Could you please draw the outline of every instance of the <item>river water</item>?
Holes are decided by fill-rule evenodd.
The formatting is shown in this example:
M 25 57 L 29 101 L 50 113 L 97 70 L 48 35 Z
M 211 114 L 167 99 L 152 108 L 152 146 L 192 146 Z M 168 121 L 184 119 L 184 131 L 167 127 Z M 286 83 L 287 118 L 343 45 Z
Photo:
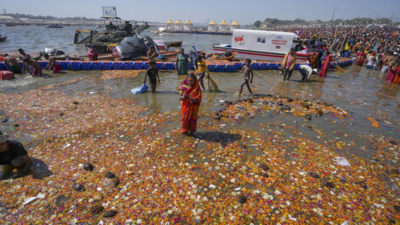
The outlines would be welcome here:
M 85 54 L 85 49 L 84 45 L 74 45 L 73 42 L 76 29 L 97 29 L 98 31 L 102 30 L 99 28 L 84 26 L 80 27 L 70 26 L 66 26 L 60 29 L 51 29 L 44 26 L 22 26 L 6 27 L 3 25 L 0 30 L 0 34 L 3 36 L 8 36 L 6 42 L 0 43 L 0 52 L 6 50 L 15 50 L 21 48 L 28 52 L 37 52 L 44 51 L 45 48 L 55 48 L 70 54 L 74 54 L 78 55 Z M 232 36 L 212 35 L 200 35 L 184 34 L 164 33 L 160 35 L 150 31 L 155 31 L 159 27 L 151 27 L 140 34 L 143 35 L 147 35 L 156 40 L 163 40 L 166 42 L 183 40 L 182 48 L 191 49 L 194 44 L 196 49 L 209 52 L 212 51 L 212 44 L 217 43 L 230 43 Z
M 282 76 L 276 71 L 254 71 L 255 75 L 253 87 L 256 94 L 270 94 L 283 96 L 298 97 L 312 101 L 322 100 L 335 105 L 349 112 L 351 117 L 350 122 L 345 120 L 343 129 L 351 129 L 360 133 L 368 133 L 389 136 L 395 138 L 400 138 L 398 130 L 400 125 L 399 119 L 400 111 L 399 85 L 388 85 L 383 81 L 386 75 L 374 70 L 368 70 L 364 67 L 351 66 L 346 68 L 346 72 L 342 73 L 331 71 L 323 82 L 317 82 L 315 74 L 311 83 L 299 82 L 300 74 L 295 71 L 291 82 L 282 82 Z M 138 77 L 131 79 L 124 78 L 107 80 L 100 85 L 94 80 L 81 81 L 69 87 L 68 94 L 84 92 L 97 92 L 103 90 L 102 85 L 111 85 L 113 90 L 108 94 L 114 98 L 135 98 L 142 104 L 149 107 L 153 112 L 173 110 L 179 110 L 179 103 L 177 93 L 179 85 L 183 78 L 176 76 L 173 71 L 161 71 L 160 75 L 162 83 L 157 89 L 157 94 L 132 95 L 129 90 L 142 84 L 144 73 L 140 73 Z M 43 51 L 45 47 L 53 47 L 70 53 L 81 54 L 85 53 L 84 46 L 72 44 L 75 29 L 79 28 L 86 29 L 93 29 L 93 27 L 65 27 L 61 29 L 50 29 L 40 26 L 17 26 L 15 27 L 3 27 L 0 34 L 9 36 L 6 42 L 0 43 L 0 49 L 5 50 L 14 50 L 18 48 L 22 48 L 29 52 Z M 10 81 L 0 81 L 0 92 L 5 93 L 24 92 L 48 85 L 63 83 L 87 75 L 94 77 L 100 77 L 101 71 L 66 71 L 60 75 L 54 75 L 50 78 L 35 78 L 25 75 L 17 75 L 17 79 Z M 234 101 L 241 98 L 237 96 L 243 77 L 240 73 L 212 73 L 212 77 L 217 83 L 221 92 L 217 93 L 204 92 L 205 106 L 201 110 L 208 111 L 219 107 L 219 100 Z M 212 43 L 229 43 L 232 36 L 181 34 L 166 33 L 159 35 L 149 31 L 156 31 L 157 27 L 152 27 L 141 34 L 148 35 L 155 39 L 162 39 L 166 41 L 172 41 L 183 40 L 183 47 L 190 50 L 193 45 L 199 50 L 212 51 Z M 375 118 L 384 126 L 378 129 L 371 127 L 371 123 L 367 118 Z M 319 124 L 321 128 L 327 125 Z

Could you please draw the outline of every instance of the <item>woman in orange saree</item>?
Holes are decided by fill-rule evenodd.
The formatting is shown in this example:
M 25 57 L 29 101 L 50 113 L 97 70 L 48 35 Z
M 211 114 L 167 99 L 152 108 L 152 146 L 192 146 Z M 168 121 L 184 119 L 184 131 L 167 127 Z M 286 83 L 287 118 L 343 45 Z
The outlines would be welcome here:
M 395 76 L 394 77 L 392 83 L 395 84 L 400 84 L 400 66 L 398 67 L 397 67 Z
M 197 124 L 198 113 L 202 98 L 202 92 L 198 81 L 195 75 L 191 72 L 185 80 L 181 85 L 180 90 L 180 95 L 179 97 L 181 101 L 181 130 L 182 134 L 194 135 L 192 134 L 196 132 Z

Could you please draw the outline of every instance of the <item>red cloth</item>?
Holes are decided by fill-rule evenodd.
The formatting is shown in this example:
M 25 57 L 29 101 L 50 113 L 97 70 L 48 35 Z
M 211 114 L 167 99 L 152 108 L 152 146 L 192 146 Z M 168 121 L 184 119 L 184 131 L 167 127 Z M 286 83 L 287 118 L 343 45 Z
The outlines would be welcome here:
M 392 82 L 394 77 L 396 73 L 396 71 L 391 69 L 389 69 L 387 73 L 387 75 L 385 81 L 390 83 Z
M 97 50 L 92 49 L 88 52 L 89 60 L 89 61 L 93 61 L 97 60 L 98 54 L 96 51 Z
M 61 66 L 59 65 L 55 65 L 53 69 L 53 74 L 56 73 L 61 73 Z
M 193 103 L 189 100 L 186 99 L 181 101 L 181 132 L 184 134 L 189 132 L 190 131 L 195 132 L 197 127 L 197 123 L 199 108 L 202 98 L 202 92 L 198 81 L 196 81 L 195 85 L 191 87 L 186 86 L 185 81 L 187 84 L 187 79 L 185 79 L 180 88 L 184 93 L 197 100 L 199 102 L 197 103 Z
M 42 70 L 40 69 L 32 69 L 32 75 L 37 76 L 42 76 Z
M 365 53 L 363 53 L 359 52 L 358 54 L 357 52 L 357 56 L 356 65 L 361 66 L 363 66 L 364 62 Z
M 327 73 L 329 69 L 330 64 L 332 56 L 330 55 L 326 56 L 325 58 L 320 72 L 319 77 L 321 77 L 325 78 Z
M 10 80 L 15 78 L 15 74 L 9 71 L 2 71 L 1 73 L 0 71 L 0 76 L 1 80 Z

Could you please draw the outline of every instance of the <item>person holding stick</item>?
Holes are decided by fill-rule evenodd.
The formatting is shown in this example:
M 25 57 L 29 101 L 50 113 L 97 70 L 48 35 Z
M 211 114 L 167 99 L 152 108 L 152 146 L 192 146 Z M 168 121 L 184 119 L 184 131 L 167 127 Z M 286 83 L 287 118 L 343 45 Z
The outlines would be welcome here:
M 204 62 L 200 56 L 198 56 L 197 59 L 197 69 L 196 74 L 197 72 L 197 78 L 200 84 L 202 89 L 205 90 L 204 83 L 203 81 L 205 76 L 205 71 L 207 71 L 207 78 L 209 78 L 209 71 L 206 63 Z

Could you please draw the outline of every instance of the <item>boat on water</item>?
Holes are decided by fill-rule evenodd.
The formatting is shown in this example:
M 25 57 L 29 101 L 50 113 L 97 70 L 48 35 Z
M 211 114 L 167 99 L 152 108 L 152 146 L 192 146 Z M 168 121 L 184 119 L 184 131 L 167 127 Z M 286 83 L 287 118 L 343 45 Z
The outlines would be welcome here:
M 156 30 L 151 32 L 154 32 L 156 34 L 162 34 L 166 28 L 162 27 L 160 27 Z
M 165 42 L 165 46 L 168 48 L 171 47 L 181 47 L 183 41 L 181 40 L 182 41 L 169 42 Z
M 137 23 L 133 24 L 126 20 L 125 23 L 122 23 L 121 18 L 113 16 L 103 16 L 101 17 L 104 21 L 105 30 L 100 31 L 94 30 L 89 30 L 77 29 L 75 33 L 74 44 L 85 44 L 88 48 L 95 47 L 99 55 L 112 52 L 115 46 L 119 43 L 126 37 L 130 37 L 139 35 L 142 31 L 150 27 L 146 22 L 139 26 Z
M 213 50 L 218 53 L 226 52 L 228 50 L 235 54 L 235 58 L 242 59 L 249 58 L 254 60 L 258 60 L 274 62 L 278 62 L 282 61 L 286 53 L 290 52 L 290 48 L 294 47 L 297 43 L 298 37 L 295 33 L 268 31 L 257 30 L 235 29 L 233 32 L 231 44 L 213 44 Z M 308 51 L 296 53 L 297 58 L 297 62 L 304 62 L 308 61 L 307 57 L 309 56 Z
M 1 36 L 0 34 L 0 42 L 4 42 L 7 38 L 7 36 Z
M 97 25 L 96 28 L 105 28 L 101 25 Z
M 175 57 L 176 57 L 176 56 L 180 51 L 178 50 L 174 50 L 176 51 L 164 51 L 162 52 L 161 50 L 160 54 L 164 55 L 166 58 Z M 143 60 L 149 60 L 149 58 L 145 56 L 141 56 L 140 59 Z M 166 59 L 162 60 L 164 59 L 154 59 L 157 61 L 163 61 Z
M 229 60 L 229 61 L 233 59 L 238 53 L 239 52 L 236 52 L 234 53 L 230 56 L 225 56 L 225 54 L 224 53 L 220 54 L 214 54 L 212 57 L 212 59 L 219 60 Z
M 15 24 L 6 24 L 7 27 L 11 27 L 16 25 Z
M 63 28 L 63 26 L 59 25 L 49 25 L 49 26 L 45 28 Z
M 163 40 L 153 40 L 157 46 L 159 50 L 166 50 L 167 48 L 167 47 L 164 42 Z

